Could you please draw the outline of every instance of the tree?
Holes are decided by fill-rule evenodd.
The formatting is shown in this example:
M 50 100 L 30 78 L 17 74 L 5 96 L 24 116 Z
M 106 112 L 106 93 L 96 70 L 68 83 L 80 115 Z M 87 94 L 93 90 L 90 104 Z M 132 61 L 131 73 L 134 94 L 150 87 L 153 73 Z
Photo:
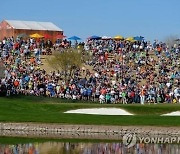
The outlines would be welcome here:
M 177 35 L 171 35 L 165 38 L 165 42 L 169 48 L 175 46 L 173 45 L 178 43 L 177 42 L 176 40 L 178 39 L 178 36 Z
M 67 77 L 72 77 L 74 73 L 74 72 L 76 69 L 81 67 L 82 65 L 82 51 L 80 50 L 69 48 L 71 49 L 65 49 L 64 51 L 60 52 L 56 51 L 53 55 L 53 56 L 47 59 L 49 65 L 53 68 L 57 70 L 60 70 L 61 69 L 64 73 L 65 82 L 67 79 Z
M 1 61 L 0 59 L 0 78 L 4 78 L 4 74 L 5 68 L 2 62 Z

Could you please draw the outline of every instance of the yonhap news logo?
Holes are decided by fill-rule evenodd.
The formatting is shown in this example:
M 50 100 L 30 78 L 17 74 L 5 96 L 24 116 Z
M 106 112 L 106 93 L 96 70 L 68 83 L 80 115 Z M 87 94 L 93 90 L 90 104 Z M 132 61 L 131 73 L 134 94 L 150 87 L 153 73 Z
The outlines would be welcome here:
M 180 137 L 163 137 L 157 136 L 159 137 L 154 136 L 150 137 L 152 136 L 143 137 L 139 137 L 134 133 L 128 133 L 124 135 L 123 138 L 123 143 L 126 148 L 130 148 L 134 146 L 134 145 L 138 143 L 151 144 L 171 144 L 175 143 L 179 144 L 180 142 Z
M 125 147 L 129 148 L 134 146 L 137 142 L 137 139 L 135 133 L 127 133 L 129 134 L 125 134 L 123 137 L 123 143 L 125 146 Z

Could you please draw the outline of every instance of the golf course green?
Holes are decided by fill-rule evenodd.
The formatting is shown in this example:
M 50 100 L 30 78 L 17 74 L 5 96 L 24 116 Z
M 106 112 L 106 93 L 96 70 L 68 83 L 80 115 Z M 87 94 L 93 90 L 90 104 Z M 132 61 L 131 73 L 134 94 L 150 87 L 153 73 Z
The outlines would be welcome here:
M 18 96 L 14 97 L 0 97 L 0 122 L 27 122 L 48 123 L 71 124 L 99 125 L 108 125 L 131 126 L 139 125 L 146 126 L 180 126 L 180 116 L 162 116 L 160 115 L 176 111 L 180 111 L 180 104 L 153 104 L 149 105 L 131 104 L 126 105 L 120 104 L 102 104 L 91 102 L 72 102 L 72 100 L 67 100 L 56 98 L 39 97 L 29 96 Z M 65 111 L 84 108 L 99 108 L 101 107 L 105 108 L 111 107 L 120 108 L 125 110 L 135 115 L 130 116 L 126 116 L 100 115 L 70 114 L 64 113 Z

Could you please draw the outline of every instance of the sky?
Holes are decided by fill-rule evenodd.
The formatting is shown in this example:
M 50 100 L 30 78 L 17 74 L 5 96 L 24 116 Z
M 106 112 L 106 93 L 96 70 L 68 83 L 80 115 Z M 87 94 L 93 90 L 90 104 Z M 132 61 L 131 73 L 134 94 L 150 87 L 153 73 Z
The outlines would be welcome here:
M 52 22 L 62 29 L 64 30 L 64 34 L 69 37 L 75 35 L 81 37 L 83 40 L 90 36 L 94 35 L 103 36 L 111 36 L 120 35 L 125 37 L 136 36 L 140 35 L 151 41 L 155 39 L 162 40 L 170 36 L 180 36 L 180 0 L 28 0 L 30 1 L 22 0 L 8 0 L 1 2 L 0 17 L 0 21 L 5 19 L 10 20 L 19 20 L 42 21 L 48 21 Z

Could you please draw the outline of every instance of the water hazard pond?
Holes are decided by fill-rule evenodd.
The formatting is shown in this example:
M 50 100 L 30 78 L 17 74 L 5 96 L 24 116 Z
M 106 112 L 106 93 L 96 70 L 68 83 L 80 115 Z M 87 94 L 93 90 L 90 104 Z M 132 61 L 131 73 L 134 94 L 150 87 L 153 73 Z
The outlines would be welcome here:
M 56 142 L 52 141 L 40 142 L 14 143 L 2 143 L 2 141 L 1 140 L 0 147 L 0 154 L 180 154 L 180 145 L 178 144 L 135 144 L 133 147 L 127 148 L 123 143 L 119 142 L 113 142 L 109 143 L 103 142 L 95 142 L 97 143 L 89 142 L 78 142 L 80 141 L 74 142 L 67 142 L 69 141 L 61 142 Z

